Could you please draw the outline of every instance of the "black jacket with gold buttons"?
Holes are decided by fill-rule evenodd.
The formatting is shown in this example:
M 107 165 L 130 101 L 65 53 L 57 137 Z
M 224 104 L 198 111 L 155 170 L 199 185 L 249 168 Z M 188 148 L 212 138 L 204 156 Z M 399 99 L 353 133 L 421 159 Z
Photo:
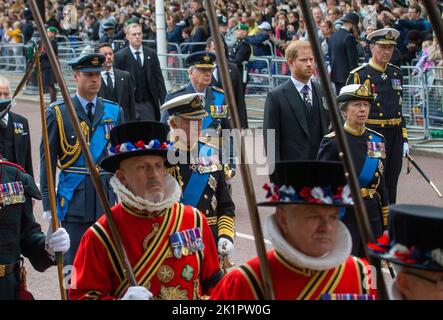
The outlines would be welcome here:
M 167 171 L 177 180 L 183 191 L 181 202 L 188 205 L 191 205 L 199 209 L 206 218 L 211 229 L 217 244 L 219 237 L 223 237 L 233 241 L 234 236 L 235 214 L 235 207 L 225 180 L 224 166 L 219 162 L 218 150 L 207 144 L 199 142 L 197 147 L 184 151 L 184 148 L 180 148 L 179 143 L 175 143 L 177 159 L 181 159 L 179 163 L 168 168 Z
M 371 59 L 369 62 L 351 71 L 347 81 L 347 85 L 352 84 L 364 84 L 375 96 L 374 101 L 372 101 L 369 115 L 367 123 L 368 127 L 376 130 L 379 128 L 401 128 L 404 142 L 407 142 L 407 132 L 404 118 L 402 112 L 402 90 L 403 78 L 401 69 L 392 64 L 388 63 L 385 68 L 375 63 Z
M 383 141 L 384 140 L 382 135 L 370 129 L 366 128 L 362 134 L 352 133 L 345 129 L 346 137 L 348 141 L 357 175 L 360 175 L 367 157 L 378 158 L 378 163 L 369 182 L 365 187 L 361 186 L 361 193 L 363 197 L 365 205 L 369 215 L 381 215 L 383 226 L 386 227 L 388 222 L 388 207 L 389 203 L 387 190 L 385 186 L 384 175 L 385 155 L 383 151 L 372 151 L 368 145 L 376 134 Z M 319 148 L 318 160 L 326 160 L 341 161 L 338 144 L 334 131 L 324 137 Z

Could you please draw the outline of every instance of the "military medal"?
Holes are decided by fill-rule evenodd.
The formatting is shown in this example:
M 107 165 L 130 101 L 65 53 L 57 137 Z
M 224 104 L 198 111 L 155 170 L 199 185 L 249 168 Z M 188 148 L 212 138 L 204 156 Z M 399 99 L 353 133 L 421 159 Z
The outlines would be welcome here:
M 204 245 L 201 237 L 200 228 L 195 228 L 196 242 L 197 249 L 200 251 L 203 251 L 204 247 Z
M 157 276 L 162 283 L 166 283 L 170 282 L 173 278 L 174 276 L 174 272 L 172 268 L 170 266 L 166 265 L 162 265 L 157 272 Z
M 176 259 L 180 259 L 182 256 L 181 248 L 181 244 L 179 239 L 178 237 L 178 233 L 173 233 L 175 234 L 171 234 L 169 237 L 170 242 L 173 249 L 173 254 Z
M 15 134 L 23 134 L 24 130 L 23 124 L 22 123 L 14 122 L 13 121 L 14 130 Z
M 209 174 L 208 184 L 214 192 L 216 192 L 217 186 L 217 181 L 212 174 L 210 176 Z
M 190 246 L 191 252 L 195 252 L 199 250 L 198 249 L 196 243 L 195 229 L 191 229 L 189 230 L 190 242 Z
M 213 210 L 215 211 L 217 207 L 217 199 L 214 194 L 211 200 L 211 205 Z
M 181 248 L 182 254 L 186 257 L 188 254 L 189 256 L 189 250 L 187 246 L 186 245 L 186 240 L 184 239 L 184 235 L 181 231 L 180 233 L 179 231 L 178 236 L 180 240 L 181 245 L 182 244 Z
M 383 72 L 381 75 L 381 78 L 384 80 L 388 79 L 387 78 L 387 74 Z
M 391 85 L 393 90 L 402 90 L 402 87 L 400 79 L 391 79 Z

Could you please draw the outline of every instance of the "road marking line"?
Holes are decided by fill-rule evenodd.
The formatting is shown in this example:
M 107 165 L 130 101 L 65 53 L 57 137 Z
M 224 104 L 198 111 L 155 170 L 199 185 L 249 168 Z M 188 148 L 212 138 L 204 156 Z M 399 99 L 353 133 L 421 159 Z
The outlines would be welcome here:
M 238 232 L 236 232 L 236 236 L 242 238 L 255 241 L 255 237 L 251 235 Z M 272 245 L 272 244 L 268 239 L 264 239 L 265 244 Z

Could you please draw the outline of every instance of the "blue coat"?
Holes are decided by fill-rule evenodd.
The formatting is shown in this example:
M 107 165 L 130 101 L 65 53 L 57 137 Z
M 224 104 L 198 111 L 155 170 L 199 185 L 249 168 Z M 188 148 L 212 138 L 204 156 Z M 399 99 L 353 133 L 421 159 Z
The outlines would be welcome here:
M 86 223 L 96 221 L 103 213 L 100 201 L 97 195 L 90 176 L 86 175 L 85 179 L 79 184 L 75 190 L 69 205 L 64 221 Z M 71 158 L 69 156 L 62 160 L 64 154 L 60 141 L 60 130 L 57 119 L 55 107 L 59 105 L 63 120 L 63 127 L 67 142 L 71 145 L 76 145 L 77 137 L 68 115 L 66 106 L 63 101 L 54 102 L 47 110 L 46 117 L 52 168 L 54 179 L 56 175 L 56 167 L 57 163 L 65 164 Z M 104 103 L 111 104 L 111 107 L 118 108 L 118 113 L 117 122 L 108 124 L 116 126 L 124 121 L 123 112 L 121 108 L 113 102 L 97 98 L 97 102 L 93 121 L 92 125 L 77 97 L 73 96 L 72 100 L 78 117 L 81 122 L 86 122 L 90 131 L 95 132 L 104 116 Z M 44 150 L 42 141 L 40 148 L 40 184 L 42 195 L 43 207 L 45 211 L 50 209 Z M 115 196 L 109 184 L 111 173 L 100 175 L 100 177 L 110 204 L 113 205 L 116 200 Z M 98 165 L 107 154 L 107 150 L 105 147 L 97 161 Z M 92 135 L 89 135 L 90 140 Z

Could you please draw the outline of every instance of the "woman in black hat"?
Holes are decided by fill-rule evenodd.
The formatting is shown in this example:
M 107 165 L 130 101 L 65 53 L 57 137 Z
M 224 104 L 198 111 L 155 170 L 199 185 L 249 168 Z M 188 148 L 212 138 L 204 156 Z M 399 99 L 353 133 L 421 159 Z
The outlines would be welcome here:
M 337 99 L 345 120 L 344 127 L 352 155 L 355 167 L 358 174 L 361 191 L 374 235 L 377 237 L 381 235 L 382 230 L 386 228 L 388 220 L 388 198 L 384 182 L 384 160 L 385 156 L 384 139 L 382 135 L 365 127 L 365 123 L 368 118 L 370 102 L 374 97 L 365 86 L 356 84 L 343 87 Z M 349 229 L 351 233 L 353 241 L 353 248 L 352 253 L 356 256 L 364 256 L 363 245 L 361 241 L 358 227 L 353 209 L 348 209 L 341 218 Z M 333 160 L 340 161 L 338 144 L 334 131 L 324 137 L 319 148 L 318 159 L 323 160 Z

